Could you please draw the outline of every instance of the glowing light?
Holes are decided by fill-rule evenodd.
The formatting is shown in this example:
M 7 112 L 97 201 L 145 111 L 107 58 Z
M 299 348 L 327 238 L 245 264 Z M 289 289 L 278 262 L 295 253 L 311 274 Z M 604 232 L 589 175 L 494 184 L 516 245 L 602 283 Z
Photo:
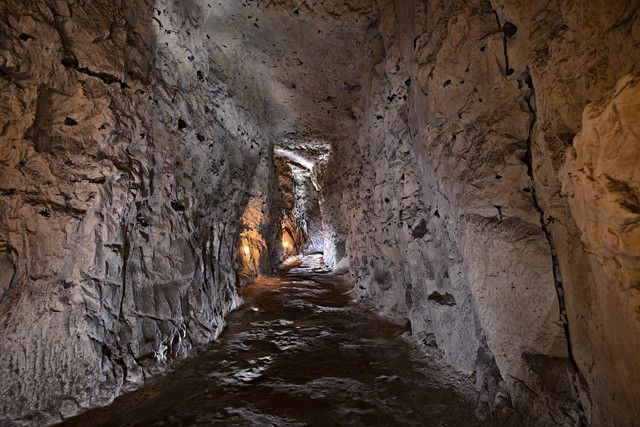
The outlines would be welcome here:
M 289 242 L 285 240 L 283 240 L 282 244 L 283 248 L 287 249 L 289 246 Z
M 249 255 L 250 251 L 250 250 L 249 246 L 245 245 L 243 248 L 244 253 L 245 255 Z

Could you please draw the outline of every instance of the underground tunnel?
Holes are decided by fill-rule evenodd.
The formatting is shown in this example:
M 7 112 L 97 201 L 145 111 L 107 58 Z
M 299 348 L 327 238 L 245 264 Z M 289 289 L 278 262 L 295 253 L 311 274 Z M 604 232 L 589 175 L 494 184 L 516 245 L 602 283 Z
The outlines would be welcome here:
M 5 0 L 0 3 L 0 426 L 240 425 L 446 425 L 635 426 L 640 420 L 640 5 L 637 0 L 55 0 Z

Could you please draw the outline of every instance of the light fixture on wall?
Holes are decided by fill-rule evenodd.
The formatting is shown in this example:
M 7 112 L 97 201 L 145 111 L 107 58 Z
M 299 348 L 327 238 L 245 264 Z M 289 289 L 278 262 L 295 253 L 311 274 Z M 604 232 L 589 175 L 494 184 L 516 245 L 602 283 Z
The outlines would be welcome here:
M 248 245 L 244 245 L 243 250 L 245 255 L 249 255 L 250 253 L 250 249 Z

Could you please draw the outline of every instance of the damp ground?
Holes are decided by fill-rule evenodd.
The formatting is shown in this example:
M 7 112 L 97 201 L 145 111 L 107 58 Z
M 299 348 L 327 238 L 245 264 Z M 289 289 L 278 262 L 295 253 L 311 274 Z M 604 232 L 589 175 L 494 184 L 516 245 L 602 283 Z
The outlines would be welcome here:
M 246 304 L 229 315 L 225 330 L 218 340 L 190 359 L 180 362 L 164 376 L 155 378 L 139 389 L 121 396 L 110 405 L 86 412 L 63 423 L 70 426 L 177 426 L 200 425 L 243 426 L 326 426 L 349 425 L 386 426 L 456 426 L 479 425 L 474 413 L 476 404 L 468 382 L 416 348 L 404 336 L 404 329 L 352 303 L 349 293 L 350 287 L 341 277 L 332 275 L 314 258 L 307 258 L 302 266 L 278 277 L 262 278 L 240 292 Z

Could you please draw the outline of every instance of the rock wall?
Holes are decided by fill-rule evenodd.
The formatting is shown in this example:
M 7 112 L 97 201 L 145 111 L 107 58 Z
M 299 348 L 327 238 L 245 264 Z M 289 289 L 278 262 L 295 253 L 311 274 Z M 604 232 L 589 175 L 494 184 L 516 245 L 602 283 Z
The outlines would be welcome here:
M 453 367 L 477 379 L 481 416 L 508 417 L 512 410 L 542 424 L 632 425 L 640 416 L 638 285 L 638 84 L 640 48 L 640 5 L 633 0 L 555 1 L 532 0 L 363 0 L 220 2 L 162 0 L 90 1 L 7 0 L 0 4 L 0 368 L 0 413 L 22 423 L 49 423 L 110 400 L 198 345 L 218 336 L 226 313 L 239 303 L 235 286 L 261 273 L 282 258 L 282 229 L 302 249 L 294 216 L 294 177 L 276 172 L 290 167 L 273 153 L 313 170 L 298 186 L 314 203 L 300 218 L 313 218 L 314 249 L 324 244 L 324 260 L 338 270 L 351 269 L 355 298 L 398 322 L 408 324 L 416 341 L 439 350 Z
M 592 273 L 592 289 L 581 289 L 587 282 L 578 282 L 568 303 L 569 312 L 581 320 L 579 329 L 571 328 L 575 352 L 590 388 L 595 420 L 604 425 L 609 424 L 630 425 L 636 422 L 639 408 L 637 397 L 640 393 L 637 367 L 639 362 L 637 350 L 640 346 L 640 336 L 636 328 L 640 319 L 638 284 L 640 280 L 639 260 L 640 252 L 639 219 L 640 181 L 638 177 L 638 165 L 640 161 L 640 130 L 639 77 L 626 76 L 620 80 L 613 91 L 605 95 L 598 104 L 591 104 L 584 110 L 581 129 L 566 154 L 567 161 L 561 166 L 562 195 L 568 200 L 571 213 L 576 223 L 587 260 L 586 266 Z M 577 266 L 570 266 L 574 271 L 574 275 L 578 273 Z M 587 292 L 582 300 L 577 296 Z
M 225 42 L 209 3 L 197 0 L 185 2 L 133 0 L 125 1 L 57 2 L 8 0 L 0 4 L 0 257 L 0 414 L 15 421 L 40 424 L 57 421 L 90 406 L 107 403 L 123 390 L 138 383 L 195 345 L 215 338 L 224 326 L 224 315 L 239 303 L 236 292 L 239 220 L 256 182 L 270 182 L 272 168 L 259 167 L 260 159 L 269 158 L 268 127 L 255 118 L 266 116 L 263 89 L 242 65 L 246 51 L 225 52 L 220 45 Z
M 277 247 L 277 258 L 274 264 L 278 264 L 289 256 L 300 253 L 303 242 L 301 234 L 298 232 L 295 219 L 293 213 L 295 204 L 294 191 L 294 180 L 292 174 L 290 165 L 285 158 L 275 157 L 274 162 L 278 185 L 276 194 L 279 196 L 277 205 L 279 206 L 278 221 L 280 228 L 281 239 Z M 285 241 L 287 243 L 287 247 L 282 246 Z
M 319 205 L 319 201 L 318 192 L 314 186 L 312 180 L 312 171 L 306 169 L 295 165 L 291 165 L 294 183 L 294 197 L 295 201 L 293 211 L 293 215 L 297 225 L 297 229 L 301 235 L 303 243 L 300 249 L 302 253 L 320 253 L 324 251 L 324 241 L 323 234 L 322 217 Z
M 266 156 L 260 159 L 246 205 L 240 219 L 241 224 L 240 228 L 239 243 L 241 249 L 238 261 L 239 286 L 246 286 L 253 282 L 258 276 L 271 273 L 272 267 L 279 264 L 283 257 L 279 248 L 282 232 L 279 221 L 281 210 L 277 179 L 274 174 L 275 170 L 272 156 Z
M 637 264 L 637 138 L 632 124 L 637 114 L 634 77 L 622 77 L 628 73 L 638 73 L 640 15 L 637 2 L 447 1 L 432 0 L 424 2 L 378 2 L 379 21 L 370 46 L 376 65 L 369 85 L 362 88 L 369 98 L 359 119 L 359 136 L 337 143 L 323 183 L 323 213 L 333 229 L 346 233 L 345 246 L 355 281 L 357 298 L 399 322 L 409 321 L 415 338 L 426 345 L 437 346 L 453 366 L 476 377 L 486 412 L 502 413 L 512 406 L 545 424 L 590 422 L 596 425 L 631 425 L 640 414 L 636 349 L 639 329 L 636 306 Z M 340 237 L 329 241 L 341 245 Z

